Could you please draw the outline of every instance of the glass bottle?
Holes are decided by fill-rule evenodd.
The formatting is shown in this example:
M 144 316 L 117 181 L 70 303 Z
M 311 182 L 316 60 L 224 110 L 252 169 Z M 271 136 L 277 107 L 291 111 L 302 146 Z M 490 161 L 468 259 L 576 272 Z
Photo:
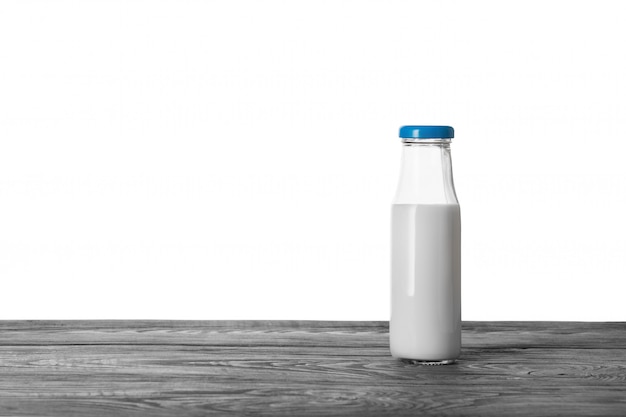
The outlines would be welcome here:
M 445 364 L 454 362 L 460 353 L 461 345 L 461 237 L 460 210 L 453 183 L 450 149 L 451 140 L 454 136 L 454 128 L 447 126 L 404 126 L 399 130 L 402 141 L 402 165 L 398 187 L 392 207 L 392 238 L 390 348 L 392 356 L 417 363 L 430 364 Z

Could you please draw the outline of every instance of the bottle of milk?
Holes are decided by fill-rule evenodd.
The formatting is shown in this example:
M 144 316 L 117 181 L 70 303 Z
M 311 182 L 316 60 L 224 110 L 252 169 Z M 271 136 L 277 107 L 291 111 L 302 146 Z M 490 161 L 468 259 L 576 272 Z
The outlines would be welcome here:
M 399 130 L 402 141 L 402 165 L 398 188 L 392 207 L 392 243 L 390 349 L 392 356 L 416 363 L 431 364 L 446 364 L 454 362 L 460 353 L 461 343 L 461 232 L 459 204 L 454 190 L 450 150 L 451 139 L 455 136 L 453 128 L 448 126 L 404 126 Z

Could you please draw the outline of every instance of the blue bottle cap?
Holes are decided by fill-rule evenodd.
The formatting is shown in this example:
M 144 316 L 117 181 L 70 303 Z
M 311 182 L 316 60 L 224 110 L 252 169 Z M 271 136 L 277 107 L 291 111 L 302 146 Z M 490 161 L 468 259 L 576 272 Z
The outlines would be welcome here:
M 415 125 L 409 125 L 400 127 L 399 136 L 401 138 L 426 139 L 445 138 L 454 138 L 454 129 L 449 126 L 437 126 Z

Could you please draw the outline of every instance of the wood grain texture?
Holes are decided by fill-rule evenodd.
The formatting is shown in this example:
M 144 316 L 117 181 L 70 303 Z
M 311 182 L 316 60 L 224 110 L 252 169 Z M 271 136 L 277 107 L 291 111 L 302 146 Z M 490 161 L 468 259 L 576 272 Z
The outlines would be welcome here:
M 473 415 L 626 415 L 626 323 L 546 322 L 465 322 L 463 333 L 463 352 L 458 364 L 432 367 L 406 364 L 389 357 L 387 322 L 227 321 L 0 321 L 0 416 L 126 416 L 283 415 Z

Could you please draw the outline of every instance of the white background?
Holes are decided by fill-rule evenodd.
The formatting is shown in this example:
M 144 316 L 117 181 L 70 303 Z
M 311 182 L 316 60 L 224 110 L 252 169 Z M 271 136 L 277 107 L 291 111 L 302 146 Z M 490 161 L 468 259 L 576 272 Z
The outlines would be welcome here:
M 626 177 L 624 123 L 626 112 L 626 33 L 620 1 L 312 1 L 172 0 L 76 1 L 1 1 L 0 7 L 0 318 L 345 319 L 386 320 L 389 312 L 389 211 L 398 176 L 401 149 L 396 130 L 403 124 L 450 124 L 458 133 L 452 147 L 455 181 L 463 218 L 463 319 L 468 320 L 626 320 Z

